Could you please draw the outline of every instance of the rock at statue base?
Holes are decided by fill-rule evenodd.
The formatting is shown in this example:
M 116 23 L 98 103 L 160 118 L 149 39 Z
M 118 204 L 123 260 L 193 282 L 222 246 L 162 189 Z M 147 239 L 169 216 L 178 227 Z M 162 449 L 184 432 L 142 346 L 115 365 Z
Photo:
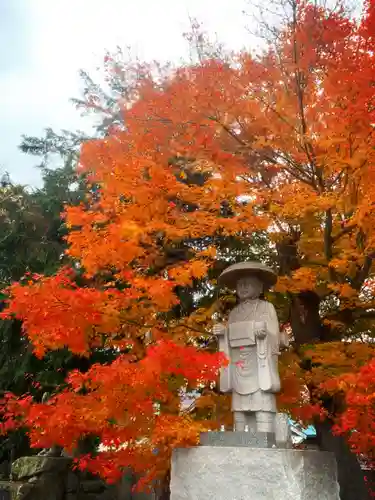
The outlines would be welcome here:
M 272 449 L 241 447 L 200 446 L 192 448 L 174 450 L 172 458 L 171 483 L 171 500 L 339 500 L 339 488 L 337 480 L 336 463 L 333 455 L 327 452 L 307 450 Z

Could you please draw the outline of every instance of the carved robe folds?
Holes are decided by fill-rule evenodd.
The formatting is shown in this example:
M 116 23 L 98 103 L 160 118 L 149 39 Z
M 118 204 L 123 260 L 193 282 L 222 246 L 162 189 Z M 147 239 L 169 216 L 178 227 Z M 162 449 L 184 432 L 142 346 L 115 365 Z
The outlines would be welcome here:
M 276 412 L 276 404 L 275 395 L 280 389 L 280 380 L 278 372 L 278 359 L 280 344 L 280 336 L 278 322 L 275 310 L 272 304 L 258 299 L 239 304 L 230 314 L 228 324 L 219 340 L 219 348 L 230 360 L 229 366 L 223 369 L 220 376 L 220 389 L 224 392 L 232 392 L 232 411 L 251 412 L 263 411 Z

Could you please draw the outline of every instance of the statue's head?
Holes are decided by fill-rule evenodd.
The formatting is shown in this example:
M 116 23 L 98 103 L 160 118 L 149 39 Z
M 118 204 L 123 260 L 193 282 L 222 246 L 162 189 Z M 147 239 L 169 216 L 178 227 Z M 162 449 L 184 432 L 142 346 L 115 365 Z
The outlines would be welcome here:
M 277 280 L 277 276 L 275 272 L 260 262 L 252 261 L 234 263 L 224 270 L 219 277 L 219 283 L 221 286 L 225 286 L 233 290 L 237 289 L 237 294 L 240 300 L 247 300 L 253 298 L 257 298 L 275 284 Z
M 237 281 L 236 291 L 238 296 L 241 301 L 251 299 L 255 299 L 259 297 L 263 291 L 263 283 L 257 276 L 253 276 L 245 276 L 241 278 Z

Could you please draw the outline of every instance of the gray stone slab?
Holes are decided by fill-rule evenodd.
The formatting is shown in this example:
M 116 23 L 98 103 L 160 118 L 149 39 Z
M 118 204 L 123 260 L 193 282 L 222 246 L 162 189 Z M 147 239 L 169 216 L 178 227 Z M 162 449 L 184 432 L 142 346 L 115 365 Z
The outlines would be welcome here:
M 171 500 L 339 500 L 339 489 L 337 481 L 336 463 L 332 454 L 326 452 L 303 450 L 250 448 L 246 447 L 238 447 L 201 446 L 188 449 L 175 449 L 172 458 L 171 483 Z
M 203 446 L 240 447 L 265 448 L 271 448 L 276 446 L 275 434 L 271 433 L 263 433 L 251 431 L 245 432 L 239 432 L 225 431 L 223 432 L 206 432 L 200 434 L 200 444 Z

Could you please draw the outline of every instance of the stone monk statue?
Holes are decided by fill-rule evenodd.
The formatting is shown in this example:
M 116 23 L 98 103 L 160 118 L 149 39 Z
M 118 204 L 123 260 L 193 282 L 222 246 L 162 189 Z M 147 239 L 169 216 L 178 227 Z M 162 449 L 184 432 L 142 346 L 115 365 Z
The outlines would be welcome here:
M 229 266 L 219 277 L 219 284 L 236 289 L 239 300 L 239 304 L 230 312 L 227 326 L 221 323 L 214 325 L 214 333 L 218 338 L 220 351 L 225 353 L 231 363 L 220 371 L 220 391 L 232 393 L 232 410 L 234 414 L 235 431 L 243 431 L 247 429 L 260 432 L 275 433 L 276 395 L 280 389 L 280 380 L 278 370 L 278 357 L 280 353 L 280 348 L 287 348 L 288 340 L 285 335 L 280 334 L 278 320 L 274 306 L 270 303 L 259 298 L 262 293 L 276 282 L 277 278 L 273 271 L 259 262 L 245 262 Z

